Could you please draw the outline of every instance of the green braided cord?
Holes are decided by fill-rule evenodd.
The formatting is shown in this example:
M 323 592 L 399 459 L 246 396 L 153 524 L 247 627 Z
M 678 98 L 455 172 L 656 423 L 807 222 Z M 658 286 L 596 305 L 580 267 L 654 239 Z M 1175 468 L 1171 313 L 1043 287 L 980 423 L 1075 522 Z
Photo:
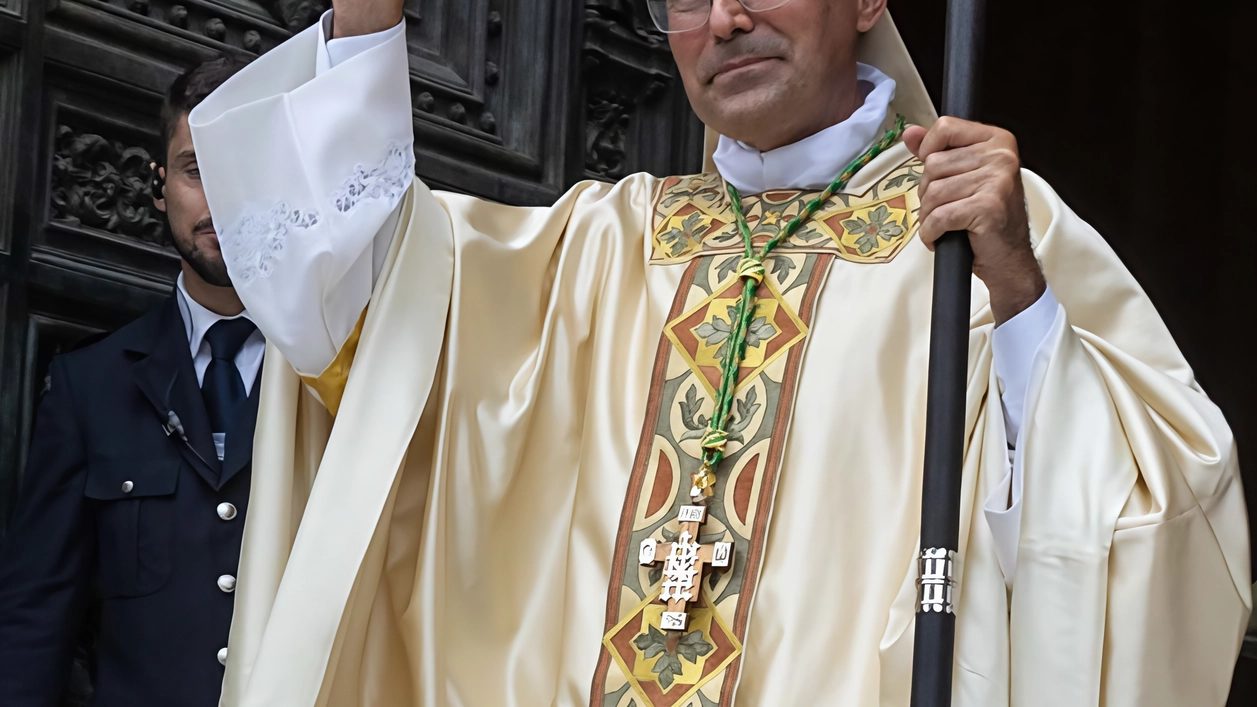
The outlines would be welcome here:
M 739 263 L 737 275 L 743 279 L 743 291 L 737 302 L 725 354 L 721 362 L 721 380 L 715 401 L 713 414 L 702 443 L 704 464 L 714 470 L 723 459 L 728 423 L 731 415 L 738 374 L 748 346 L 746 334 L 758 308 L 755 292 L 764 273 L 763 261 L 780 243 L 790 238 L 837 192 L 844 188 L 861 169 L 883 152 L 893 146 L 902 137 L 906 123 L 904 116 L 898 115 L 893 128 L 867 151 L 849 164 L 837 178 L 819 195 L 810 201 L 756 254 L 753 247 L 751 231 L 745 217 L 740 192 L 731 184 L 727 185 L 728 195 L 745 248 L 743 262 Z

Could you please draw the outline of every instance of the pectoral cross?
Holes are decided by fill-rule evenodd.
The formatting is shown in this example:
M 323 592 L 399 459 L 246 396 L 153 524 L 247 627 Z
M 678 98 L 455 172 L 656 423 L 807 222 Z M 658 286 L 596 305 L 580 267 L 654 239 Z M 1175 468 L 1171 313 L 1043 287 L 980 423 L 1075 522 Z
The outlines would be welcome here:
M 667 604 L 667 610 L 662 614 L 661 629 L 682 631 L 688 627 L 688 603 L 697 600 L 701 587 L 703 565 L 708 564 L 714 567 L 729 567 L 732 561 L 732 542 L 701 544 L 697 541 L 700 527 L 706 520 L 706 507 L 701 505 L 681 506 L 678 517 L 680 532 L 675 542 L 661 543 L 652 538 L 643 539 L 639 552 L 639 560 L 642 565 L 652 565 L 662 560 L 664 564 L 662 575 L 663 583 L 659 599 Z

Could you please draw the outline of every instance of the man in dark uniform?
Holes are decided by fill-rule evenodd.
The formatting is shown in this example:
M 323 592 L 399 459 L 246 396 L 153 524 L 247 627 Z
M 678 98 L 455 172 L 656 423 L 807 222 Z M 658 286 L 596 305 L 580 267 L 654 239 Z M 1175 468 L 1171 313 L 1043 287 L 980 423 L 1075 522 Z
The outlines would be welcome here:
M 183 260 L 177 287 L 167 302 L 103 340 L 54 359 L 50 369 L 51 386 L 40 406 L 18 506 L 0 556 L 0 706 L 9 707 L 54 706 L 60 704 L 89 601 L 100 599 L 92 705 L 99 707 L 215 707 L 219 702 L 250 481 L 250 465 L 264 342 L 230 283 L 202 188 L 187 121 L 188 112 L 240 67 L 224 58 L 195 68 L 174 82 L 161 112 L 166 164 L 155 172 L 153 189 L 156 206 L 167 213 L 175 245 Z

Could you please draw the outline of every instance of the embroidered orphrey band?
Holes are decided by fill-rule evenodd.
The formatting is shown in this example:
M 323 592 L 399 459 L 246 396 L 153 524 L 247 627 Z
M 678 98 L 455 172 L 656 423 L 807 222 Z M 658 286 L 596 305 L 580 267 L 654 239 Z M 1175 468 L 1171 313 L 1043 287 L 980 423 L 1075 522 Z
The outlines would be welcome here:
M 765 275 L 756 292 L 758 304 L 747 335 L 747 354 L 740 367 L 725 453 L 698 538 L 682 537 L 679 514 L 690 503 L 691 475 L 698 470 L 736 303 L 744 283 L 736 274 L 742 248 L 718 174 L 668 178 L 661 183 L 655 202 L 652 264 L 687 264 L 657 351 L 645 419 L 619 525 L 607 602 L 603 644 L 591 691 L 590 707 L 725 707 L 732 706 L 805 347 L 818 297 L 833 259 L 870 264 L 891 262 L 915 232 L 921 164 L 913 158 L 891 170 L 863 195 L 837 194 L 808 224 L 764 261 Z M 730 562 L 705 567 L 697 596 L 690 600 L 686 622 L 677 622 L 660 599 L 665 563 L 640 561 L 641 547 L 678 543 L 733 548 Z M 767 240 L 813 194 L 775 191 L 744 200 L 753 240 Z

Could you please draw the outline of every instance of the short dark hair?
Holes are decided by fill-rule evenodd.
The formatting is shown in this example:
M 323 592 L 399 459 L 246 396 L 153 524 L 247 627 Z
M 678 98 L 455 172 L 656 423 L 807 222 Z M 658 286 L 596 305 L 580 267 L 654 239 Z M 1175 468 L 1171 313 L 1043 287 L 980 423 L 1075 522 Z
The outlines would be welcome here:
M 160 123 L 162 142 L 162 161 L 164 162 L 175 128 L 181 117 L 188 113 L 220 86 L 244 67 L 247 63 L 240 59 L 225 55 L 213 60 L 197 65 L 181 75 L 172 83 L 163 102 L 160 115 Z

